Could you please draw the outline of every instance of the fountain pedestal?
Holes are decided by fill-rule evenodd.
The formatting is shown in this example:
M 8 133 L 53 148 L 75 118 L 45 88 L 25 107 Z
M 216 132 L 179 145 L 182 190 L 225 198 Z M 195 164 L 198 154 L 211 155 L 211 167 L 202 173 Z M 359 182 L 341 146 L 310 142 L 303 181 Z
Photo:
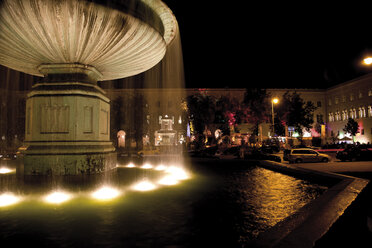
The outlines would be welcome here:
M 45 75 L 45 80 L 34 85 L 33 89 L 28 95 L 26 106 L 26 126 L 25 145 L 20 149 L 24 156 L 24 175 L 63 175 L 90 174 L 104 171 L 116 167 L 116 157 L 114 153 L 115 149 L 110 140 L 110 102 L 103 90 L 95 84 L 101 75 L 94 67 L 80 64 L 47 64 L 39 66 L 39 71 Z
M 132 76 L 150 69 L 162 60 L 169 45 L 177 34 L 177 22 L 169 8 L 159 0 L 121 0 L 99 1 L 73 0 L 0 0 L 0 64 L 25 73 L 37 76 L 44 76 L 45 80 L 36 84 L 28 95 L 26 106 L 26 132 L 24 146 L 20 148 L 24 156 L 24 175 L 60 175 L 93 173 L 107 170 L 115 166 L 114 148 L 109 140 L 110 132 L 110 113 L 109 100 L 102 89 L 97 86 L 97 81 L 113 80 Z

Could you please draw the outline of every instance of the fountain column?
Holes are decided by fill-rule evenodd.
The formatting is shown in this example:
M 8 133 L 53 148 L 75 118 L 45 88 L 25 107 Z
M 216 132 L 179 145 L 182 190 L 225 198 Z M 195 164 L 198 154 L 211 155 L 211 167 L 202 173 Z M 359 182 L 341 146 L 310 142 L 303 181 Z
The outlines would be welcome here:
M 110 139 L 110 100 L 105 96 L 105 92 L 97 85 L 97 80 L 103 77 L 93 66 L 78 64 L 43 64 L 38 67 L 39 71 L 45 76 L 43 81 L 34 85 L 32 90 L 28 95 L 26 105 L 26 129 L 25 142 L 21 150 L 24 155 L 24 175 L 49 175 L 90 174 L 104 171 L 115 167 L 116 163 L 115 150 Z
M 121 0 L 99 1 L 73 0 L 0 0 L 0 64 L 25 73 L 43 77 L 44 81 L 36 83 L 26 99 L 26 132 L 24 144 L 20 149 L 24 156 L 23 172 L 27 175 L 52 175 L 91 174 L 111 169 L 116 165 L 114 148 L 110 140 L 110 102 L 101 88 L 97 86 L 97 81 L 113 80 L 132 76 L 150 69 L 162 60 L 177 31 L 177 22 L 169 8 L 159 0 Z

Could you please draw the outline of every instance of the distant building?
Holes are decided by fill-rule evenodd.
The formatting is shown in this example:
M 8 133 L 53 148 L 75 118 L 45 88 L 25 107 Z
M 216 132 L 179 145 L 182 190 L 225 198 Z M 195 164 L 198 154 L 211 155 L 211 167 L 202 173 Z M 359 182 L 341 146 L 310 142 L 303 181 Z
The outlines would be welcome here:
M 224 96 L 232 99 L 234 98 L 240 102 L 244 99 L 245 88 L 236 89 L 222 88 L 214 88 L 162 89 L 105 89 L 108 97 L 111 101 L 111 139 L 117 147 L 121 146 L 142 148 L 143 144 L 139 144 L 138 140 L 143 140 L 147 144 L 156 144 L 155 133 L 161 129 L 162 118 L 171 120 L 173 129 L 176 133 L 176 140 L 183 143 L 189 135 L 190 128 L 187 123 L 187 118 L 182 113 L 183 103 L 187 96 L 195 94 L 202 94 L 218 98 Z M 372 73 L 327 89 L 267 89 L 268 93 L 273 97 L 281 98 L 287 91 L 296 92 L 306 101 L 311 101 L 317 108 L 314 113 L 314 128 L 309 132 L 304 132 L 304 139 L 311 140 L 315 138 L 320 139 L 321 133 L 315 127 L 316 123 L 323 124 L 323 143 L 344 142 L 352 142 L 351 136 L 343 131 L 349 117 L 359 122 L 359 132 L 355 138 L 355 142 L 365 143 L 372 142 Z M 0 142 L 2 148 L 16 146 L 24 140 L 25 106 L 25 100 L 27 92 L 22 89 L 0 89 L 1 98 L 0 121 Z M 260 130 L 263 139 L 271 136 L 270 130 L 271 122 L 263 124 Z M 249 125 L 245 123 L 239 125 L 240 134 L 249 133 Z M 296 136 L 289 129 L 289 136 Z M 212 134 L 216 130 L 210 130 Z
M 351 118 L 358 122 L 359 126 L 359 132 L 355 138 L 355 142 L 367 143 L 372 141 L 372 74 L 369 74 L 349 81 L 327 89 L 326 92 L 327 137 L 331 138 L 333 137 L 342 140 L 352 139 L 350 135 L 346 134 L 343 130 L 349 118 Z

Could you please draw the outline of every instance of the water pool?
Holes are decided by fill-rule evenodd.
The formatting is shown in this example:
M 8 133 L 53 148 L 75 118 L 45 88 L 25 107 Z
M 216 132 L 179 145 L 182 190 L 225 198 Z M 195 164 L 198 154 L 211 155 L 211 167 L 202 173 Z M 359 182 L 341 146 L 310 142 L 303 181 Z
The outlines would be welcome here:
M 137 191 L 131 186 L 145 178 L 152 182 L 157 182 L 164 176 L 163 172 L 152 169 L 119 167 L 115 172 L 105 176 L 47 178 L 41 181 L 18 180 L 15 174 L 0 174 L 1 192 L 9 192 L 22 197 L 21 201 L 12 205 L 0 207 L 0 227 L 1 247 L 14 247 L 18 245 L 31 244 L 40 247 L 243 247 L 247 242 L 274 225 L 320 195 L 327 187 L 315 184 L 253 165 L 242 164 L 238 166 L 212 166 L 208 165 L 194 164 L 188 167 L 190 178 L 181 181 L 177 184 L 160 185 L 155 183 L 157 188 L 147 191 Z M 92 193 L 102 185 L 109 185 L 121 191 L 114 199 L 102 200 L 92 198 Z M 73 195 L 68 201 L 61 203 L 49 203 L 45 201 L 46 195 L 57 189 L 69 192 Z

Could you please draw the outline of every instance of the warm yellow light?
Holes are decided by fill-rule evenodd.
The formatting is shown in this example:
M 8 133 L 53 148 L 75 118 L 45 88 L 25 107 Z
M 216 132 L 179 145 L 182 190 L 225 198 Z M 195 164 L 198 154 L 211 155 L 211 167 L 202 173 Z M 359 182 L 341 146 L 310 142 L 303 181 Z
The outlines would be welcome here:
M 130 163 L 125 167 L 130 168 L 134 168 L 135 166 L 132 162 Z
M 167 168 L 165 165 L 161 164 L 157 166 L 156 165 L 155 170 L 160 171 L 166 170 Z
M 172 175 L 168 175 L 164 177 L 158 181 L 159 184 L 164 185 L 173 185 L 178 184 L 178 180 L 173 176 Z
M 153 167 L 151 164 L 147 163 L 146 163 L 142 166 L 140 167 L 143 169 L 152 169 Z
M 279 99 L 277 98 L 273 98 L 272 101 L 275 105 L 276 104 L 279 102 Z
M 14 204 L 15 204 L 21 200 L 21 198 L 14 195 L 10 193 L 5 193 L 0 195 L 0 207 L 3 207 L 8 206 Z
M 0 174 L 6 174 L 10 173 L 15 172 L 15 169 L 4 168 L 0 168 Z
M 364 64 L 368 65 L 372 64 L 372 57 L 368 57 L 363 60 Z
M 176 179 L 179 180 L 185 180 L 191 177 L 189 175 L 186 171 L 179 167 L 171 166 L 165 171 L 168 173 Z
M 48 195 L 44 198 L 46 202 L 55 204 L 59 204 L 69 200 L 71 199 L 71 195 L 67 193 L 59 191 L 57 191 Z
M 111 187 L 105 186 L 103 186 L 103 187 L 99 189 L 93 193 L 92 192 L 92 197 L 99 200 L 110 200 L 119 196 L 120 195 L 120 191 Z
M 137 191 L 148 191 L 156 189 L 156 185 L 145 179 L 146 180 L 144 180 L 133 185 L 132 188 L 133 189 Z

